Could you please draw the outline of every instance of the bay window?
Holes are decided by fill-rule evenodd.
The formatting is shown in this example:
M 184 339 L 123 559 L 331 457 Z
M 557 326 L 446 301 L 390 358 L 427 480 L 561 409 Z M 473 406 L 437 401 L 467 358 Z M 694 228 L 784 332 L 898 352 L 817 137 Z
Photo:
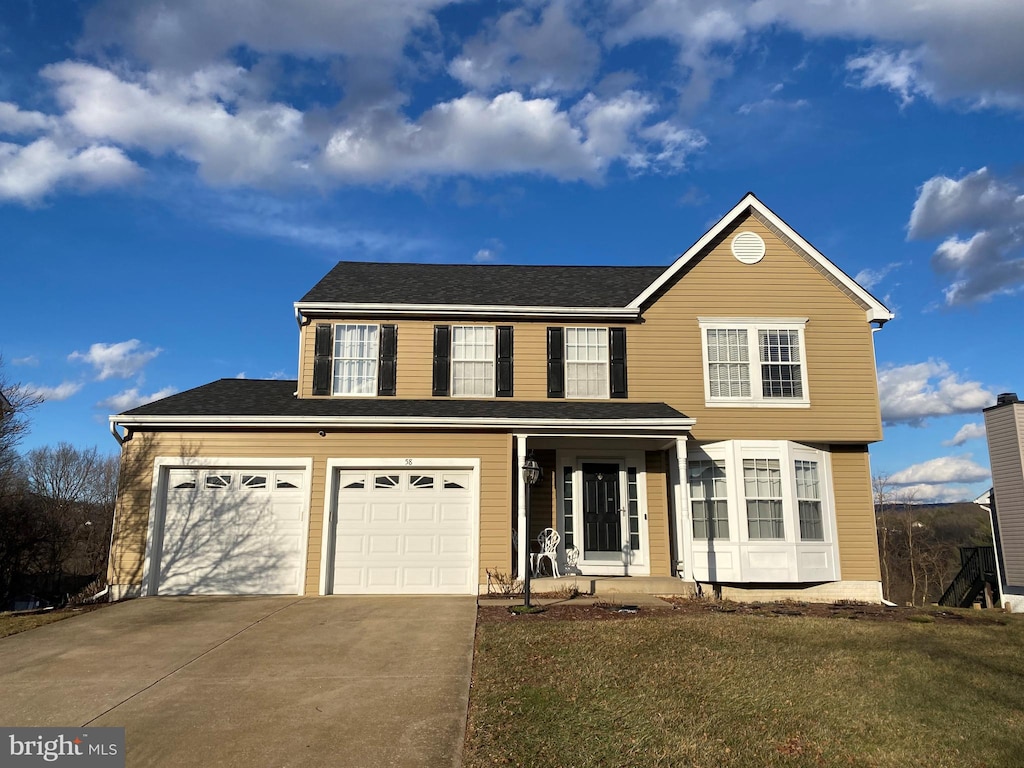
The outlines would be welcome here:
M 733 440 L 689 446 L 685 464 L 686 478 L 684 488 L 690 520 L 687 527 L 694 578 L 730 582 L 809 582 L 839 579 L 834 503 L 832 499 L 830 454 L 824 449 L 789 441 Z

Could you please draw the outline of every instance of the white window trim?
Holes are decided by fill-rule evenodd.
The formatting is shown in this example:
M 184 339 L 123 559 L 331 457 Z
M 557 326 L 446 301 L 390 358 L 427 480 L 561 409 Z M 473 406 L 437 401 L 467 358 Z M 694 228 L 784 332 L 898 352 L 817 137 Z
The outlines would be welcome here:
M 610 346 L 610 327 L 602 326 L 598 327 L 592 326 L 566 326 L 563 330 L 563 383 L 565 394 L 565 399 L 574 400 L 605 400 L 610 399 L 611 355 Z M 569 377 L 568 373 L 570 362 L 568 355 L 569 344 L 568 339 L 568 330 L 580 331 L 593 330 L 604 331 L 605 339 L 604 349 L 606 357 L 604 361 L 605 373 L 603 380 L 604 385 L 603 394 L 593 397 L 583 397 L 576 395 L 569 395 Z M 599 361 L 584 361 L 591 363 Z
M 806 408 L 810 406 L 810 399 L 805 342 L 807 318 L 774 318 L 698 317 L 706 407 Z M 751 396 L 747 397 L 712 397 L 706 333 L 711 329 L 739 329 L 747 331 Z M 760 354 L 758 340 L 758 330 L 798 330 L 802 394 L 800 398 L 776 398 L 763 396 Z
M 497 357 L 498 344 L 497 335 L 497 327 L 492 325 L 472 325 L 462 324 L 451 326 L 451 336 L 449 344 L 449 392 L 451 397 L 458 398 L 478 399 L 482 397 L 496 397 Z M 493 332 L 494 355 L 491 361 L 492 367 L 490 395 L 464 394 L 456 394 L 455 387 L 455 365 L 456 361 L 454 353 L 455 349 L 455 328 L 479 328 L 491 328 Z M 465 362 L 476 362 L 474 361 L 461 361 Z
M 379 382 L 381 328 L 380 324 L 357 322 L 337 322 L 332 325 L 331 354 L 331 395 L 335 397 L 377 397 Z M 339 358 L 335 354 L 337 335 L 337 329 L 343 326 L 354 326 L 375 327 L 377 331 L 377 342 L 378 356 L 374 363 L 374 372 L 372 392 L 366 393 L 350 392 L 352 393 L 339 392 L 335 390 L 335 364 Z

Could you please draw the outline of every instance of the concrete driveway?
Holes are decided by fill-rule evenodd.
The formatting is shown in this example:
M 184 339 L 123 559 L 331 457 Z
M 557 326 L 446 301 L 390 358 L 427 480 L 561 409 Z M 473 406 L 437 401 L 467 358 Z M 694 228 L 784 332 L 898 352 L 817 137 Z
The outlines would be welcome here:
M 472 597 L 169 598 L 131 600 L 0 640 L 0 726 L 126 726 L 128 766 L 456 766 L 460 765 L 472 663 L 475 602 Z

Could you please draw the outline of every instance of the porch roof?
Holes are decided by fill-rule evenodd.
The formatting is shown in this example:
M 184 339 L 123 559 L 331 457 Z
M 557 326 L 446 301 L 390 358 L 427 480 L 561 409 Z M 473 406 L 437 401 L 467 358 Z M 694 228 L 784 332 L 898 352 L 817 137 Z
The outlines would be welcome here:
M 665 403 L 612 400 L 600 401 L 575 401 L 557 400 L 529 401 L 498 399 L 477 400 L 457 398 L 403 399 L 382 397 L 296 398 L 297 381 L 291 380 L 264 380 L 223 379 L 143 405 L 111 418 L 113 425 L 179 425 L 198 424 L 299 426 L 327 423 L 380 428 L 409 426 L 457 427 L 462 426 L 519 428 L 533 426 L 578 428 L 582 426 L 612 429 L 645 428 L 687 430 L 695 421 Z

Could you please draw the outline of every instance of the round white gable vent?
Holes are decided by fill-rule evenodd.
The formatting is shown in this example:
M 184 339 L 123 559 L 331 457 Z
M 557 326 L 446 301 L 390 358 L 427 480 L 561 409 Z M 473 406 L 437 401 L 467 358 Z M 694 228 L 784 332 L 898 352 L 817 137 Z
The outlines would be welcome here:
M 745 264 L 754 264 L 760 261 L 764 257 L 766 250 L 765 241 L 757 234 L 750 231 L 745 231 L 737 234 L 733 239 L 731 245 L 731 250 L 736 259 Z

